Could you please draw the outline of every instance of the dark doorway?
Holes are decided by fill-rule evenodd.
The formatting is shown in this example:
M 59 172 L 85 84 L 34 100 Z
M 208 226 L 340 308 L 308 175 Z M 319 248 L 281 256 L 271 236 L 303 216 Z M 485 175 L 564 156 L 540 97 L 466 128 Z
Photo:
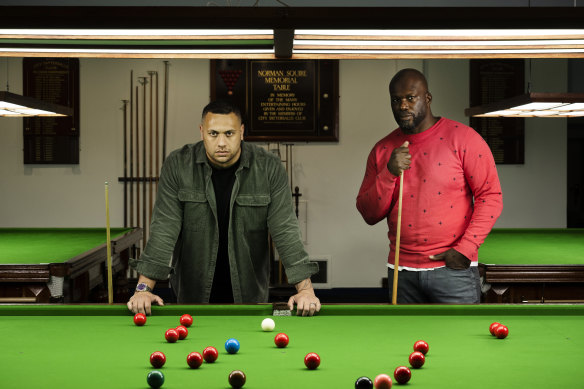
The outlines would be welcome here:
M 568 139 L 567 156 L 567 228 L 584 228 L 584 117 L 567 118 Z M 568 59 L 568 91 L 578 93 L 584 92 L 584 59 Z
M 584 118 L 573 118 L 568 120 L 567 176 L 567 228 L 584 228 Z

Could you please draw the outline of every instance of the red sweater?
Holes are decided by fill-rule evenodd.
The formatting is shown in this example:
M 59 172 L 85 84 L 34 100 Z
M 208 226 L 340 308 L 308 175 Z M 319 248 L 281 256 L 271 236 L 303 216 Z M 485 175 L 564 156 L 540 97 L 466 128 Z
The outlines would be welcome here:
M 502 211 L 502 194 L 495 163 L 490 149 L 481 136 L 468 126 L 442 117 L 434 126 L 419 134 L 407 135 L 398 128 L 376 144 L 369 155 L 364 179 L 357 197 L 357 208 L 367 223 L 373 225 L 386 218 L 389 227 L 390 253 L 388 260 L 389 264 L 394 264 L 394 256 L 398 209 L 399 179 L 389 172 L 387 165 L 393 149 L 400 146 L 407 140 L 412 158 L 410 168 L 404 172 L 404 180 L 399 265 L 415 268 L 431 268 L 444 266 L 444 261 L 432 261 L 428 257 L 453 248 L 476 263 L 479 247 L 487 236 Z

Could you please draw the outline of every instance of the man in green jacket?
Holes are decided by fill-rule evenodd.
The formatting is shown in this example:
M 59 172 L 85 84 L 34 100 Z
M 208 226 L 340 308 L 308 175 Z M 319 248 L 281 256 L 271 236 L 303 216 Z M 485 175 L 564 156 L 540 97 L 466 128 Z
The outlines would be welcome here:
M 318 271 L 317 265 L 310 262 L 302 243 L 297 219 L 293 211 L 291 195 L 287 175 L 279 158 L 259 147 L 243 142 L 244 127 L 239 110 L 226 102 L 216 101 L 204 107 L 200 129 L 202 141 L 186 145 L 170 154 L 163 165 L 150 230 L 150 237 L 140 259 L 132 263 L 140 275 L 136 291 L 127 304 L 132 312 L 151 313 L 151 303 L 163 305 L 162 298 L 152 293 L 156 280 L 164 280 L 170 275 L 170 282 L 179 303 L 254 303 L 267 302 L 269 288 L 269 259 L 268 236 L 269 231 L 284 265 L 288 281 L 296 287 L 297 293 L 287 301 L 291 311 L 296 303 L 298 315 L 312 315 L 320 310 L 320 302 L 314 293 L 310 277 Z

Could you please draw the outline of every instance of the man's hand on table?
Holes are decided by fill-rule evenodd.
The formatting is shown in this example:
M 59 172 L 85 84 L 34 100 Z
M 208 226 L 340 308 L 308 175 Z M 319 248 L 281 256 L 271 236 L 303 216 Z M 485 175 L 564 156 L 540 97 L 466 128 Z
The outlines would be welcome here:
M 288 306 L 291 311 L 294 309 L 294 303 L 297 307 L 297 316 L 312 316 L 318 312 L 319 312 L 321 307 L 320 300 L 315 296 L 313 287 L 310 279 L 306 279 L 295 285 L 298 293 L 290 297 L 288 302 Z
M 134 313 L 144 313 L 147 315 L 151 315 L 151 307 L 153 303 L 162 306 L 164 305 L 163 299 L 156 295 L 150 292 L 135 292 L 134 294 L 127 303 L 128 309 Z

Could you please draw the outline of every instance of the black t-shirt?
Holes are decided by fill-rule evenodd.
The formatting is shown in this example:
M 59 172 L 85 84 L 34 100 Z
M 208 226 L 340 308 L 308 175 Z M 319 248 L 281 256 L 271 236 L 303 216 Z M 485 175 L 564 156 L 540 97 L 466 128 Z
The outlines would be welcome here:
M 217 214 L 219 230 L 219 245 L 216 265 L 209 303 L 234 303 L 229 265 L 228 242 L 229 213 L 232 190 L 235 180 L 235 173 L 239 165 L 239 159 L 235 164 L 225 169 L 221 169 L 217 168 L 212 165 L 212 180 L 215 193 L 217 208 Z

